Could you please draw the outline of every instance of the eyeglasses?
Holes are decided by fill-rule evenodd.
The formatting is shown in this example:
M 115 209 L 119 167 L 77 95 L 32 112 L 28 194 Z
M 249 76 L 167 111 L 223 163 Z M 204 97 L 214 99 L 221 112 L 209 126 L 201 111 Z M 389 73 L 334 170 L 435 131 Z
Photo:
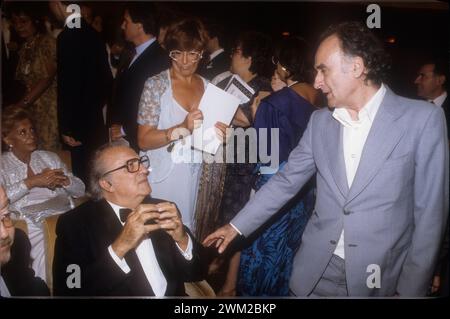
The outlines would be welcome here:
M 272 56 L 272 62 L 276 67 L 279 64 L 281 68 L 284 72 L 288 72 L 288 70 L 279 63 L 279 61 L 278 57 L 274 56 Z
M 11 214 L 9 213 L 7 213 L 0 217 L 0 221 L 3 225 L 5 228 L 9 228 L 14 226 L 15 222 L 15 220 L 11 218 Z
M 102 177 L 106 176 L 106 175 L 124 168 L 126 168 L 129 173 L 134 173 L 138 171 L 139 171 L 141 163 L 144 167 L 148 169 L 150 166 L 150 162 L 149 157 L 145 155 L 139 158 L 134 158 L 127 161 L 125 165 L 119 167 L 112 170 L 108 171 L 102 175 Z
M 186 58 L 189 62 L 194 63 L 198 61 L 202 58 L 202 52 L 194 51 L 196 50 L 188 51 L 173 50 L 169 52 L 169 56 L 172 60 L 177 61 L 177 62 L 182 60 L 184 55 L 186 55 Z

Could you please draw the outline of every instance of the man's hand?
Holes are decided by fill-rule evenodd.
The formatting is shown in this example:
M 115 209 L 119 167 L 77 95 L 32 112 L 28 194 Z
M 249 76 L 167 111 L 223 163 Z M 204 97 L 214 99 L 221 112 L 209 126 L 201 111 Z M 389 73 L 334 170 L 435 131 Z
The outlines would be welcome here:
M 438 292 L 440 288 L 441 284 L 441 277 L 438 275 L 436 275 L 433 277 L 431 289 L 431 293 L 434 294 Z
M 82 143 L 81 142 L 74 139 L 73 137 L 65 135 L 62 135 L 63 142 L 68 145 L 72 147 L 74 147 L 82 145 Z
M 188 242 L 188 236 L 184 228 L 179 211 L 174 203 L 165 202 L 155 205 L 160 213 L 158 223 L 161 229 L 164 229 L 177 243 L 184 252 L 187 248 Z
M 112 245 L 112 249 L 121 260 L 128 251 L 137 247 L 146 236 L 151 232 L 161 228 L 158 223 L 146 225 L 144 224 L 148 221 L 153 220 L 157 221 L 160 215 L 158 212 L 158 208 L 153 204 L 141 204 L 129 215 L 125 224 L 119 236 Z
M 229 244 L 238 234 L 238 232 L 229 224 L 226 225 L 220 228 L 213 233 L 207 236 L 203 242 L 203 246 L 209 247 L 214 243 L 215 243 L 215 247 L 218 248 L 218 252 L 221 253 L 226 249 Z
M 124 136 L 122 133 L 122 126 L 118 124 L 113 124 L 110 128 L 109 132 L 110 134 L 110 139 L 111 141 L 115 141 L 119 139 Z
M 221 140 L 222 143 L 227 143 L 229 139 L 232 135 L 233 134 L 233 130 L 229 126 L 222 122 L 216 122 L 215 126 L 216 132 L 217 137 Z

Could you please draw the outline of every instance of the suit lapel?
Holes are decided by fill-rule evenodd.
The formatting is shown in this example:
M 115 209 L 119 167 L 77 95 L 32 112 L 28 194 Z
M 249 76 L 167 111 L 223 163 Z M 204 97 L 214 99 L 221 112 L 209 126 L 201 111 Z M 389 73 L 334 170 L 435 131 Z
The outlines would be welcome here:
M 331 173 L 336 184 L 340 192 L 344 198 L 346 198 L 349 190 L 346 175 L 346 170 L 343 149 L 343 129 L 339 122 L 333 118 L 332 118 L 330 122 L 330 127 L 322 131 L 322 137 L 325 141 L 325 145 L 327 145 L 326 156 L 330 169 Z
M 385 161 L 389 156 L 405 132 L 395 124 L 396 119 L 402 115 L 400 106 L 395 104 L 395 95 L 388 87 L 386 93 L 375 118 L 363 149 L 360 162 L 353 182 L 348 195 L 347 204 L 360 194 L 375 176 Z
M 141 60 L 148 55 L 151 55 L 156 51 L 158 44 L 157 40 L 156 40 L 151 44 L 138 56 L 134 62 L 130 65 L 129 66 L 127 70 L 130 70 L 136 68 Z

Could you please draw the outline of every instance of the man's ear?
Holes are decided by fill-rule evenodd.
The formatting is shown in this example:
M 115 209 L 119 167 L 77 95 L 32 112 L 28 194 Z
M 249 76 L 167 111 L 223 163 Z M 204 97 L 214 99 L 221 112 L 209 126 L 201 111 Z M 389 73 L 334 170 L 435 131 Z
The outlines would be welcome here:
M 114 187 L 111 182 L 105 179 L 100 179 L 99 182 L 100 187 L 104 190 L 110 193 L 114 191 Z
M 360 57 L 354 57 L 352 63 L 352 72 L 355 78 L 359 78 L 362 76 L 367 74 L 367 72 L 363 59 Z
M 442 86 L 444 86 L 444 85 L 446 81 L 446 76 L 444 75 L 438 75 L 437 78 L 438 84 Z

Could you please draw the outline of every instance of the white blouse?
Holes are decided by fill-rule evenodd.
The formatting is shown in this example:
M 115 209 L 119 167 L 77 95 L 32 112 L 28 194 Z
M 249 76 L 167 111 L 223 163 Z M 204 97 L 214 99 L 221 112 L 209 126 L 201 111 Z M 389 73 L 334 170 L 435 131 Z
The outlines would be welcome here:
M 85 189 L 84 183 L 78 178 L 68 171 L 66 167 L 56 153 L 46 151 L 36 150 L 31 155 L 30 166 L 35 174 L 40 174 L 45 168 L 56 169 L 62 169 L 64 173 L 70 180 L 70 185 L 63 187 L 59 187 L 54 190 L 36 187 L 29 190 L 23 181 L 27 178 L 27 165 L 21 161 L 11 152 L 7 152 L 1 155 L 0 172 L 0 182 L 4 187 L 10 202 L 10 210 L 24 214 L 24 207 L 46 201 L 57 196 L 65 196 L 80 197 L 84 195 Z M 36 222 L 40 222 L 44 218 L 57 212 L 50 208 L 28 216 L 23 216 L 29 218 Z

